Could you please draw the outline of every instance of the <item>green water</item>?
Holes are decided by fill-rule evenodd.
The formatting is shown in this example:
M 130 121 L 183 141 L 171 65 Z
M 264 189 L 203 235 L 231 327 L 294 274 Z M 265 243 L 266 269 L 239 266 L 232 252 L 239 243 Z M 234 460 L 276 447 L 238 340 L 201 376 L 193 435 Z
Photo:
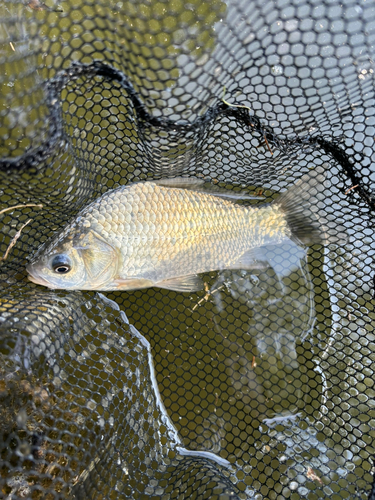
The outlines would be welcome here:
M 157 289 L 107 294 L 126 313 L 131 323 L 151 344 L 158 385 L 168 413 L 188 449 L 212 452 L 234 464 L 230 477 L 244 497 L 276 498 L 275 491 L 287 498 L 349 498 L 372 482 L 370 459 L 375 426 L 373 405 L 374 319 L 372 297 L 364 285 L 361 253 L 353 261 L 353 246 L 331 249 L 328 258 L 320 246 L 292 259 L 297 266 L 288 265 L 293 249 L 281 249 L 281 265 L 275 254 L 274 267 L 263 271 L 210 273 L 204 276 L 207 290 L 191 295 Z M 102 348 L 121 324 L 121 320 L 92 293 L 83 294 L 92 306 L 82 306 L 82 294 L 59 292 L 60 304 L 53 310 L 54 293 L 26 282 L 25 259 L 84 205 L 103 192 L 123 184 L 153 176 L 147 154 L 168 167 L 194 152 L 194 140 L 152 127 L 141 135 L 129 98 L 118 84 L 83 78 L 62 90 L 62 114 L 69 145 L 59 147 L 54 158 L 33 174 L 1 175 L 0 208 L 21 203 L 43 203 L 43 209 L 19 209 L 0 216 L 0 249 L 3 254 L 20 226 L 31 218 L 6 262 L 0 263 L 3 287 L 0 311 L 6 317 L 32 316 L 49 335 L 68 334 L 63 360 L 68 379 L 55 398 L 63 398 L 65 389 L 78 398 L 83 386 L 88 403 L 92 398 L 104 417 L 116 416 L 119 427 L 131 425 L 118 416 L 123 395 L 117 390 L 110 412 L 102 401 L 119 380 L 131 386 L 134 381 L 125 369 L 116 375 L 116 369 L 123 361 L 120 344 L 106 355 Z M 48 9 L 34 11 L 17 5 L 14 11 L 3 10 L 4 16 L 17 16 L 17 23 L 12 25 L 13 47 L 9 44 L 8 31 L 0 30 L 2 79 L 1 93 L 0 154 L 14 156 L 45 141 L 47 111 L 39 82 L 75 61 L 89 63 L 96 59 L 104 60 L 128 74 L 150 113 L 172 113 L 167 96 L 180 97 L 179 80 L 184 74 L 178 63 L 180 54 L 191 53 L 199 68 L 215 49 L 215 24 L 227 16 L 224 2 L 190 2 L 187 7 L 180 2 L 138 4 L 122 3 L 73 2 L 47 3 Z M 71 417 L 77 410 L 69 397 L 59 409 L 60 427 L 66 419 L 69 433 L 84 423 Z M 225 134 L 205 153 L 227 148 L 235 158 L 238 129 L 232 125 L 230 138 Z M 101 432 L 86 409 L 88 434 L 93 440 Z M 21 392 L 25 405 L 32 394 L 18 380 L 12 390 Z M 13 400 L 3 418 L 9 425 L 19 408 L 13 409 Z M 66 346 L 94 355 L 76 359 Z M 51 428 L 56 408 L 45 408 Z M 191 110 L 190 99 L 180 101 L 185 113 Z M 140 349 L 129 334 L 131 354 Z M 211 159 L 204 167 L 219 176 Z M 278 194 L 265 189 L 266 203 Z M 258 149 L 251 152 L 251 164 L 255 162 Z M 111 428 L 106 424 L 106 436 L 113 436 Z M 314 480 L 310 468 L 321 480 Z M 78 307 L 82 315 L 73 316 Z M 32 378 L 32 387 L 40 383 Z

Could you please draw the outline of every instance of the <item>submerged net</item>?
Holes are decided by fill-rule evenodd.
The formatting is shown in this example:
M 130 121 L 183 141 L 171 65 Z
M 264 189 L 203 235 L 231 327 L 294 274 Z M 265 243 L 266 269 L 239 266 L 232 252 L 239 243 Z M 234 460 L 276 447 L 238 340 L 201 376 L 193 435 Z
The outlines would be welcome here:
M 16 243 L 0 265 L 0 387 L 1 499 L 239 498 L 272 499 L 371 499 L 374 440 L 374 374 L 375 348 L 373 300 L 374 126 L 374 74 L 375 8 L 374 2 L 294 0 L 266 1 L 140 1 L 2 1 L 0 5 L 0 208 L 32 204 L 1 213 L 1 251 L 3 255 L 12 241 Z M 24 265 L 39 246 L 67 223 L 82 207 L 106 191 L 129 182 L 181 175 L 199 177 L 228 189 L 246 190 L 264 197 L 247 203 L 268 204 L 310 170 L 319 167 L 326 171 L 323 206 L 328 218 L 344 225 L 349 239 L 345 245 L 314 246 L 307 251 L 293 247 L 267 248 L 268 269 L 213 272 L 203 276 L 205 291 L 181 293 L 153 288 L 131 292 L 55 292 L 28 282 Z

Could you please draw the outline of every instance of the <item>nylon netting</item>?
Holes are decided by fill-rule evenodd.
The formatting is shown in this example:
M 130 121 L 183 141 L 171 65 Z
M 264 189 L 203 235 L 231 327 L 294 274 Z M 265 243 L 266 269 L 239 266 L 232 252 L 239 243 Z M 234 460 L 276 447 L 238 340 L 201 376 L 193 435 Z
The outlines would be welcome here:
M 239 498 L 272 499 L 373 499 L 374 377 L 375 346 L 373 300 L 374 123 L 374 80 L 375 2 L 303 0 L 249 1 L 101 1 L 2 1 L 0 5 L 0 208 L 33 203 L 44 207 L 21 207 L 1 213 L 1 255 L 22 228 L 8 256 L 0 262 L 0 387 L 1 499 Z M 308 171 L 319 166 L 326 171 L 324 201 L 326 213 L 343 224 L 350 240 L 344 245 L 315 246 L 297 254 L 290 248 L 268 250 L 269 269 L 215 272 L 204 275 L 205 291 L 181 293 L 153 288 L 131 292 L 54 292 L 28 282 L 25 264 L 41 244 L 61 229 L 82 207 L 109 189 L 135 181 L 181 175 L 199 177 L 228 189 L 245 189 L 265 198 L 248 203 L 269 203 Z

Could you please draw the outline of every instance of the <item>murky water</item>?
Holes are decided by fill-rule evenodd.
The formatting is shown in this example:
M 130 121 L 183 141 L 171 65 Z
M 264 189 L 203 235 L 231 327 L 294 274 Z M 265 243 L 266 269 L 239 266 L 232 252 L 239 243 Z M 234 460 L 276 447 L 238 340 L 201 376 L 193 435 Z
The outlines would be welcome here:
M 154 433 L 151 439 L 142 434 L 148 452 L 137 463 L 140 469 L 150 459 L 154 471 L 176 453 L 175 444 L 198 454 L 213 453 L 244 498 L 351 498 L 363 498 L 372 478 L 370 473 L 375 425 L 373 375 L 375 345 L 372 288 L 373 231 L 365 212 L 355 211 L 344 195 L 341 173 L 322 152 L 300 149 L 292 156 L 274 147 L 269 151 L 263 141 L 227 118 L 219 119 L 198 135 L 141 127 L 129 96 L 119 84 L 85 77 L 70 83 L 62 93 L 62 115 L 68 140 L 58 146 L 55 157 L 37 171 L 1 177 L 0 208 L 21 203 L 43 203 L 43 209 L 20 209 L 0 215 L 0 248 L 3 253 L 20 226 L 31 218 L 6 262 L 0 263 L 2 286 L 0 309 L 2 320 L 11 321 L 13 330 L 3 327 L 0 353 L 4 364 L 0 386 L 7 433 L 16 420 L 21 428 L 25 457 L 31 450 L 25 417 L 12 394 L 17 394 L 38 426 L 47 414 L 46 424 L 54 453 L 74 456 L 76 448 L 58 442 L 54 421 L 68 443 L 68 433 L 74 434 L 77 448 L 90 439 L 93 443 L 86 455 L 82 450 L 73 483 L 90 474 L 95 484 L 94 464 L 103 475 L 112 474 L 113 456 L 118 452 L 122 476 L 116 485 L 118 493 L 129 478 L 133 456 L 122 446 L 129 435 L 129 450 L 135 449 L 136 423 L 148 400 Z M 172 171 L 175 165 L 232 187 L 234 183 L 262 190 L 267 202 L 315 163 L 324 164 L 328 171 L 327 209 L 343 219 L 351 241 L 343 247 L 314 247 L 306 251 L 293 245 L 267 249 L 268 268 L 262 269 L 215 272 L 204 275 L 205 291 L 188 295 L 159 289 L 105 294 L 125 312 L 133 331 L 115 306 L 94 293 L 56 294 L 27 283 L 24 267 L 27 256 L 92 198 L 113 187 Z M 0 125 L 1 153 L 14 156 L 45 141 L 48 115 L 39 81 L 74 60 L 89 63 L 96 57 L 124 70 L 152 115 L 192 121 L 223 97 L 225 85 L 234 81 L 227 98 L 233 100 L 234 87 L 244 84 L 238 101 L 269 122 L 279 134 L 320 130 L 319 120 L 299 122 L 301 117 L 275 118 L 273 101 L 261 85 L 266 85 L 270 96 L 277 90 L 289 107 L 295 67 L 278 57 L 256 60 L 253 67 L 262 75 L 256 85 L 241 73 L 249 52 L 256 53 L 262 33 L 252 28 L 262 11 L 235 13 L 234 2 L 191 2 L 184 10 L 178 1 L 170 3 L 167 17 L 164 4 L 134 5 L 130 3 L 85 5 L 62 1 L 59 11 L 29 11 L 25 21 L 12 3 L 3 8 L 3 15 L 16 19 L 8 30 L 0 29 L 0 56 L 17 58 L 17 63 L 4 62 L 0 109 L 9 111 Z M 100 22 L 107 15 L 119 29 L 115 31 Z M 327 102 L 328 82 L 322 81 L 319 92 Z M 369 76 L 369 65 L 361 64 L 362 72 L 364 86 Z M 2 385 L 11 372 L 15 377 L 9 390 Z M 296 20 L 290 19 L 285 26 L 293 34 Z M 147 485 L 150 477 L 145 472 L 137 482 Z M 185 40 L 180 25 L 186 26 L 191 36 Z M 240 34 L 235 44 L 229 34 L 235 30 Z M 152 372 L 147 341 L 150 345 L 154 366 Z M 30 487 L 22 476 L 17 486 Z M 35 28 L 45 39 L 40 46 Z M 118 334 L 124 328 L 125 344 Z M 8 43 L 9 33 L 13 36 L 13 47 Z M 46 474 L 47 464 L 37 472 Z M 29 98 L 20 98 L 26 88 Z M 16 440 L 7 444 L 17 449 Z

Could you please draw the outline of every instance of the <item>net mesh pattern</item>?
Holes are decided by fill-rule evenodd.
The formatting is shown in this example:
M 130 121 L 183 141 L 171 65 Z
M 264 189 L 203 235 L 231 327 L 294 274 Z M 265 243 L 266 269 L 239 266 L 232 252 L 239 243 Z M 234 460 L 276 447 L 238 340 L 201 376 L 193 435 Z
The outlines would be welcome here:
M 0 5 L 0 208 L 17 207 L 0 213 L 1 288 L 0 295 L 0 391 L 1 497 L 5 499 L 159 499 L 374 499 L 373 470 L 375 348 L 373 298 L 374 135 L 374 75 L 375 7 L 374 2 L 294 0 L 260 1 L 104 1 L 4 0 Z M 202 178 L 212 185 L 254 193 L 262 197 L 246 204 L 268 204 L 311 169 L 325 169 L 324 209 L 328 219 L 344 226 L 349 239 L 342 245 L 313 246 L 306 251 L 293 246 L 267 247 L 267 269 L 212 272 L 204 275 L 205 290 L 192 294 L 152 288 L 130 292 L 55 292 L 30 283 L 24 266 L 35 251 L 92 200 L 111 189 L 131 182 L 183 175 Z

